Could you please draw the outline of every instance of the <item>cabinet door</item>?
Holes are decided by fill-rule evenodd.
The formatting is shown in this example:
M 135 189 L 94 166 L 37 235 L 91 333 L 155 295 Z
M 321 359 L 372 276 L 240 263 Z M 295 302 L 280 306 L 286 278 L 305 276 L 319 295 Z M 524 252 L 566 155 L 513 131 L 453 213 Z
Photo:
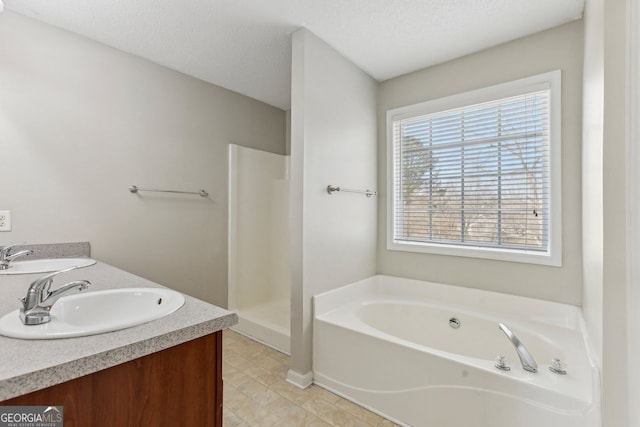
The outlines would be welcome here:
M 1 405 L 55 405 L 64 407 L 64 427 L 111 427 L 115 426 L 128 427 L 154 426 L 215 427 L 222 427 L 222 331 L 212 334 L 82 377 L 2 402 Z

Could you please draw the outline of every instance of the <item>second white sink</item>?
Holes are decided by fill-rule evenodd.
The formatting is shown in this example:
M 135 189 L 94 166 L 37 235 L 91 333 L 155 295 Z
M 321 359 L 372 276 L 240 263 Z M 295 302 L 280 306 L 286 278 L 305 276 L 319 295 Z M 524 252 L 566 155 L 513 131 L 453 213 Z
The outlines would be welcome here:
M 81 293 L 61 298 L 51 309 L 51 321 L 45 324 L 28 326 L 23 324 L 19 317 L 19 310 L 14 311 L 0 318 L 0 335 L 23 339 L 57 339 L 92 335 L 119 330 L 149 322 L 163 317 L 178 310 L 185 302 L 184 295 L 176 291 L 164 288 L 125 288 Z
M 31 274 L 53 272 L 76 266 L 80 268 L 90 266 L 95 264 L 96 260 L 89 258 L 46 258 L 44 259 L 28 260 L 12 262 L 7 270 L 0 270 L 0 275 Z

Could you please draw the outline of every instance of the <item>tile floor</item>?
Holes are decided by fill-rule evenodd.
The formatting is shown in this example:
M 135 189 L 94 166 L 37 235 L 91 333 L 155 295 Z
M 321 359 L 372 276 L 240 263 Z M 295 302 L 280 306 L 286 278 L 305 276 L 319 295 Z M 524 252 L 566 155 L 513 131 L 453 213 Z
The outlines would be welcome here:
M 396 425 L 367 410 L 314 385 L 303 391 L 285 382 L 290 357 L 227 329 L 223 336 L 224 427 L 366 427 L 396 426 Z

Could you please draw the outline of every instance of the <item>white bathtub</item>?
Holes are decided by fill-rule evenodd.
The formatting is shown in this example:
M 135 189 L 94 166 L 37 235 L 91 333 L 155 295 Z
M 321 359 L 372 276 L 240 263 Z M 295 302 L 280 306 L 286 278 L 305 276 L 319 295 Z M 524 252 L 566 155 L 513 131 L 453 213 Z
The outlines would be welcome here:
M 399 424 L 418 427 L 600 427 L 599 372 L 593 360 L 580 311 L 577 307 L 497 293 L 385 276 L 373 277 L 314 297 L 314 382 L 319 385 L 360 404 Z M 523 370 L 514 348 L 498 327 L 499 322 L 506 324 L 529 350 L 538 363 L 538 373 Z M 550 360 L 557 357 L 567 365 L 567 376 L 549 372 Z M 511 366 L 510 372 L 493 367 L 496 355 L 505 355 Z M 461 322 L 458 329 L 451 328 L 449 320 L 455 317 Z

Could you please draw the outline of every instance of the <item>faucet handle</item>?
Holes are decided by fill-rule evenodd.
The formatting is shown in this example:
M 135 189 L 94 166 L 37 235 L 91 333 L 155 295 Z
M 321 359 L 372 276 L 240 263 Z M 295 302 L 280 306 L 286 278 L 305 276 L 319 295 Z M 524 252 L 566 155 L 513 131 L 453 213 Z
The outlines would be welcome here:
M 22 242 L 20 243 L 16 243 L 0 247 L 0 260 L 4 260 L 5 258 L 13 247 L 26 244 L 26 242 Z
M 58 275 L 78 268 L 78 266 L 73 266 L 68 268 L 50 273 L 37 279 L 30 285 L 30 289 L 43 289 L 49 286 L 53 278 Z

